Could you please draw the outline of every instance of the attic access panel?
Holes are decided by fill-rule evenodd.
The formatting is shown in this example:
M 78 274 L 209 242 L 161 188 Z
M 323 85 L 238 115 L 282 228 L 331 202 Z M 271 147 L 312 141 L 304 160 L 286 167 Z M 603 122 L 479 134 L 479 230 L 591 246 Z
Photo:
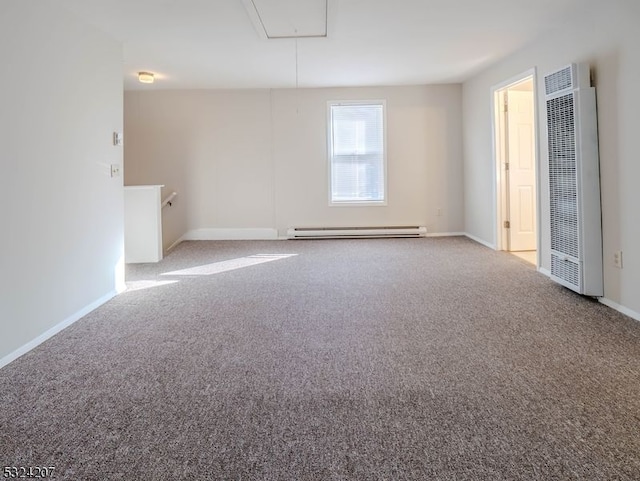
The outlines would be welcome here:
M 328 0 L 242 0 L 259 35 L 268 39 L 295 38 L 316 38 L 327 37 L 327 20 Z

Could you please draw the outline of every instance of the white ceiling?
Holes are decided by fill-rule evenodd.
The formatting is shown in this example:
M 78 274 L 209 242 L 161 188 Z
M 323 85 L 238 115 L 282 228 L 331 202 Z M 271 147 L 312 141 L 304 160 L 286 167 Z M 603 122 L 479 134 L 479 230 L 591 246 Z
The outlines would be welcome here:
M 487 66 L 532 41 L 549 29 L 559 26 L 573 8 L 584 7 L 585 0 L 329 0 L 327 38 L 268 39 L 257 31 L 246 7 L 247 0 L 55 0 L 84 19 L 123 43 L 124 55 L 123 73 L 125 89 L 258 88 L 283 88 L 296 86 L 296 45 L 298 87 L 402 85 L 460 82 Z M 157 80 L 152 86 L 137 83 L 137 71 L 155 71 Z M 260 4 L 294 5 L 302 0 L 260 0 Z M 305 19 L 286 18 L 286 23 L 305 23 Z

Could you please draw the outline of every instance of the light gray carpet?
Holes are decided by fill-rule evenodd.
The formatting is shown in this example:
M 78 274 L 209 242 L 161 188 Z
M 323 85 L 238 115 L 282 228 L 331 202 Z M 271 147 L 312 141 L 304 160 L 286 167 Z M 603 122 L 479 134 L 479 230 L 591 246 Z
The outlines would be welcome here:
M 57 479 L 90 480 L 640 480 L 640 323 L 558 286 L 520 259 L 490 250 L 464 238 L 307 241 L 184 242 L 158 265 L 129 266 L 128 275 L 132 288 L 0 371 L 0 464 L 56 466 Z M 297 254 L 275 260 L 245 256 Z M 272 261 L 230 270 L 224 269 L 265 260 Z M 207 265 L 192 273 L 174 271 Z

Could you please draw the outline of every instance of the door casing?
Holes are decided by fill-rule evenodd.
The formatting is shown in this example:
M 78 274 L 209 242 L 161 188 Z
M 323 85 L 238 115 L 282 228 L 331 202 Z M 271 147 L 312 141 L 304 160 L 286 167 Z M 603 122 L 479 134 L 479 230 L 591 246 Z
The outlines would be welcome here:
M 530 79 L 533 81 L 534 125 L 535 166 L 536 188 L 536 246 L 539 250 L 540 242 L 540 198 L 539 149 L 537 88 L 536 69 L 530 69 L 518 75 L 508 79 L 492 87 L 490 93 L 492 121 L 492 141 L 494 164 L 494 222 L 496 237 L 495 250 L 508 250 L 508 234 L 503 222 L 507 220 L 508 210 L 507 174 L 504 167 L 505 151 L 505 122 L 504 109 L 505 105 L 503 92 Z M 540 260 L 538 255 L 537 266 L 540 267 Z

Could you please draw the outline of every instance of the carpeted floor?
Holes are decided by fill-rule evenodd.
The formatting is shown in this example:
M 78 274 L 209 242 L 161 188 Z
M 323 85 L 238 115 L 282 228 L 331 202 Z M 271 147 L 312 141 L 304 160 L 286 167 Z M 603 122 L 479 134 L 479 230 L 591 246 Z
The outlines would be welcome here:
M 523 260 L 490 250 L 464 238 L 310 241 L 184 242 L 159 264 L 128 266 L 129 290 L 0 371 L 0 466 L 56 466 L 55 479 L 89 480 L 640 480 L 640 323 L 556 285 Z

